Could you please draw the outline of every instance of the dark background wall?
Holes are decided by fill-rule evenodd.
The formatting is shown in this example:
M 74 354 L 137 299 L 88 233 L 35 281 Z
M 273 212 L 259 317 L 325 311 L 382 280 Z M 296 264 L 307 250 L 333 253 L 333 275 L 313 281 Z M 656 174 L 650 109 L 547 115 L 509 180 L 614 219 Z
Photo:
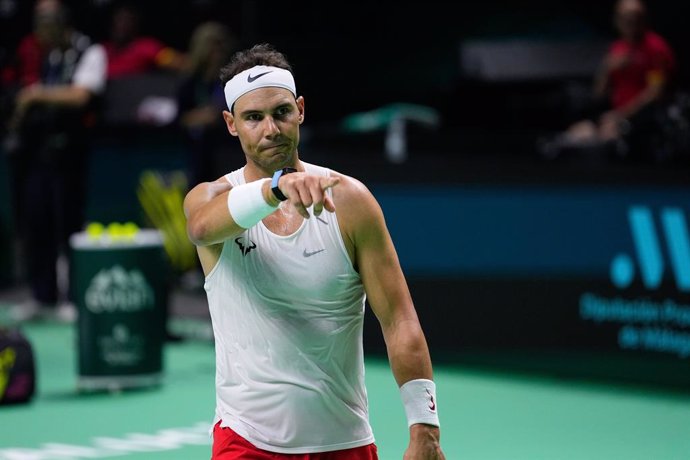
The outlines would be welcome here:
M 300 90 L 308 99 L 311 120 L 335 119 L 344 114 L 380 105 L 389 101 L 400 100 L 435 103 L 452 115 L 462 101 L 448 99 L 456 93 L 459 74 L 458 46 L 465 40 L 480 38 L 528 38 L 542 40 L 609 38 L 614 34 L 611 22 L 612 1 L 560 1 L 532 0 L 524 2 L 501 1 L 465 2 L 416 1 L 412 2 L 339 2 L 307 1 L 295 2 L 195 0 L 137 1 L 146 14 L 144 30 L 182 49 L 187 47 L 189 34 L 195 25 L 206 19 L 219 19 L 231 26 L 244 46 L 263 41 L 273 42 L 293 61 Z M 690 46 L 687 29 L 680 18 L 688 17 L 690 2 L 675 0 L 649 1 L 650 21 L 657 30 L 667 37 L 678 53 L 682 69 L 682 81 L 687 81 Z M 76 24 L 98 40 L 106 37 L 110 0 L 66 0 L 73 10 Z M 11 15 L 0 13 L 0 34 L 3 44 L 11 44 L 30 28 L 31 1 L 20 1 Z M 334 101 L 331 91 L 338 88 L 340 97 Z

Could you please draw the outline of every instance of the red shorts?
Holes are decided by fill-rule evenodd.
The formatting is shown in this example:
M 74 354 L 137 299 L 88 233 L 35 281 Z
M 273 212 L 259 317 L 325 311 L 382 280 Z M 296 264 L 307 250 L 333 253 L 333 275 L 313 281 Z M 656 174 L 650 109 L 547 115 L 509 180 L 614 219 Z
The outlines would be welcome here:
M 378 460 L 377 449 L 374 443 L 365 446 L 349 449 L 318 453 L 304 454 L 284 454 L 271 452 L 257 448 L 228 427 L 220 427 L 220 421 L 214 426 L 213 433 L 212 460 L 234 460 L 238 459 L 249 460 L 274 460 L 278 459 L 289 460 Z

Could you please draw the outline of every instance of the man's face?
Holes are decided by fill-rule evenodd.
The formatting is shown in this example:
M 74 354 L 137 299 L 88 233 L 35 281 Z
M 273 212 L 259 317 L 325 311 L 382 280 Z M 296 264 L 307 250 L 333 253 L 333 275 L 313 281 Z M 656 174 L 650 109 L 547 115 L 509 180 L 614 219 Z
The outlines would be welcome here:
M 127 9 L 117 10 L 113 16 L 111 24 L 111 39 L 116 42 L 126 42 L 138 34 L 139 22 L 139 18 L 136 13 Z
M 66 29 L 61 17 L 51 12 L 50 12 L 37 15 L 34 22 L 34 32 L 41 46 L 49 49 L 60 46 L 64 40 Z
M 234 115 L 226 111 L 224 115 L 229 130 L 232 135 L 238 136 L 248 163 L 253 163 L 265 172 L 271 172 L 286 166 L 293 164 L 296 155 L 299 142 L 299 125 L 303 122 L 304 112 L 304 101 L 301 96 L 295 100 L 291 92 L 285 89 L 276 87 L 266 87 L 251 91 L 238 98 L 234 105 Z
M 645 27 L 645 12 L 644 7 L 640 2 L 633 0 L 625 0 L 620 2 L 615 15 L 615 23 L 618 30 L 622 37 L 629 40 L 635 40 L 641 37 Z

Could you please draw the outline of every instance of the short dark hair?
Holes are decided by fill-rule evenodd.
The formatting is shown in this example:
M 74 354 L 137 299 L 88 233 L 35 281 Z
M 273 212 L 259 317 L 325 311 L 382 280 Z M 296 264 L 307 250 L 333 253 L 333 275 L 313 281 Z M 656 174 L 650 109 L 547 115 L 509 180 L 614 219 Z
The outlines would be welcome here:
M 231 58 L 229 62 L 220 71 L 220 79 L 223 86 L 238 73 L 258 65 L 272 66 L 282 68 L 292 72 L 292 69 L 287 58 L 283 53 L 276 50 L 274 46 L 268 43 L 262 43 L 253 46 L 248 49 L 237 51 Z

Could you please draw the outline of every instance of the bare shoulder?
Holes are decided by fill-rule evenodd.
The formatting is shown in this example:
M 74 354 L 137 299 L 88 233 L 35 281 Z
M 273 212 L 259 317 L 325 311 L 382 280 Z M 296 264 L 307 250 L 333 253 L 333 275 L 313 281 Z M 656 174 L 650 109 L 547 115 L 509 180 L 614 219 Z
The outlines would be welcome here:
M 195 208 L 208 202 L 218 195 L 230 190 L 233 187 L 224 175 L 211 182 L 202 182 L 193 187 L 186 195 L 184 201 L 184 208 L 186 213 Z
M 333 189 L 334 197 L 336 203 L 341 200 L 351 201 L 352 200 L 366 200 L 374 198 L 372 194 L 366 185 L 358 179 L 348 175 L 346 175 L 336 171 L 331 171 L 331 175 L 340 179 L 340 181 L 337 186 Z
M 366 185 L 358 179 L 332 170 L 332 175 L 341 179 L 337 186 L 333 188 L 333 198 L 338 214 L 353 222 L 368 221 L 373 217 L 375 217 L 381 212 L 377 201 L 372 193 Z

